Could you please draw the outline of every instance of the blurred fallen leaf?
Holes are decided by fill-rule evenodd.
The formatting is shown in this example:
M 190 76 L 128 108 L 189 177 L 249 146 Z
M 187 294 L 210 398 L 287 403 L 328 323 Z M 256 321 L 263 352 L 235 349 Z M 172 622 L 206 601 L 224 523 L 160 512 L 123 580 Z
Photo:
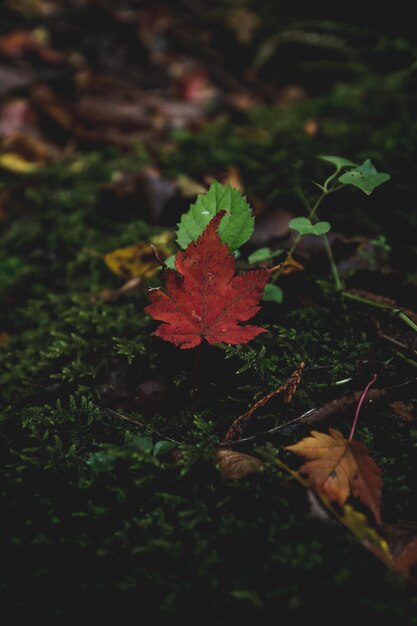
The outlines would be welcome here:
M 0 166 L 14 173 L 30 173 L 45 165 L 53 159 L 55 159 L 59 156 L 59 152 L 55 148 L 45 141 L 35 135 L 30 134 L 30 128 L 25 132 L 13 132 L 1 140 Z
M 305 134 L 310 137 L 314 137 L 317 133 L 319 129 L 318 121 L 314 119 L 310 119 L 305 122 L 304 129 Z
M 8 93 L 12 93 L 16 90 L 25 88 L 32 84 L 36 79 L 33 69 L 29 68 L 21 69 L 23 68 L 4 66 L 6 65 L 0 65 L 0 94 L 3 96 Z
M 247 454 L 235 451 L 226 447 L 225 449 L 219 449 L 216 453 L 216 461 L 224 477 L 234 479 L 238 479 L 243 478 L 250 474 L 261 470 L 263 466 L 260 460 Z
M 405 547 L 396 559 L 395 564 L 398 570 L 406 574 L 409 574 L 411 569 L 417 562 L 417 537 L 414 537 Z
M 388 543 L 392 555 L 395 561 L 401 556 L 408 546 L 414 542 L 417 538 L 417 523 L 412 521 L 401 520 L 394 523 L 383 523 L 381 528 L 384 536 Z
M 17 11 L 25 17 L 37 17 L 35 16 L 47 17 L 51 16 L 59 12 L 62 8 L 60 0 L 6 0 L 6 4 L 11 7 L 13 11 Z
M 0 167 L 9 171 L 16 173 L 21 173 L 23 174 L 30 173 L 37 170 L 39 167 L 39 165 L 35 163 L 27 161 L 19 155 L 14 153 L 5 153 L 0 155 Z
M 243 192 L 244 188 L 240 173 L 237 167 L 233 166 L 230 166 L 227 171 L 225 178 L 221 180 L 223 185 L 229 185 L 234 188 L 242 192 Z
M 0 36 L 0 53 L 7 58 L 22 58 L 28 53 L 34 53 L 45 62 L 53 64 L 62 63 L 65 59 L 65 55 L 49 46 L 48 41 L 48 33 L 43 29 L 36 29 L 32 31 L 17 30 L 12 31 L 4 35 Z
M 217 96 L 217 90 L 209 79 L 207 71 L 203 68 L 192 64 L 184 63 L 177 75 L 177 88 L 179 97 L 186 102 L 202 105 L 206 105 L 214 101 Z
M 348 504 L 343 507 L 343 514 L 341 521 L 364 546 L 384 562 L 388 567 L 393 567 L 393 561 L 387 541 L 371 526 L 370 526 L 366 517 L 363 513 L 354 509 L 351 505 Z
M 203 185 L 186 175 L 179 175 L 176 179 L 177 186 L 181 194 L 184 198 L 195 198 L 199 194 L 203 194 L 207 192 L 207 188 Z
M 151 239 L 150 242 L 140 242 L 134 245 L 112 251 L 108 253 L 104 256 L 104 261 L 111 271 L 125 280 L 142 277 L 143 278 L 148 278 L 154 275 L 161 266 L 157 259 L 151 244 L 154 245 L 159 256 L 164 259 L 171 254 L 172 250 L 170 244 L 173 239 L 173 232 L 164 230 L 161 234 Z
M 229 10 L 227 18 L 228 25 L 230 29 L 235 35 L 237 40 L 240 44 L 247 45 L 252 42 L 256 30 L 260 27 L 261 23 L 259 15 L 255 12 L 244 6 L 238 6 Z
M 390 404 L 390 408 L 402 419 L 406 421 L 411 421 L 415 419 L 415 415 L 413 409 L 413 404 L 407 404 L 402 401 L 395 401 Z
M 8 333 L 4 332 L 0 332 L 0 348 L 6 345 L 6 344 L 10 338 L 10 336 Z
M 16 99 L 5 102 L 0 109 L 0 137 L 6 137 L 16 132 L 31 131 L 36 123 L 36 116 L 28 100 L 20 99 Z

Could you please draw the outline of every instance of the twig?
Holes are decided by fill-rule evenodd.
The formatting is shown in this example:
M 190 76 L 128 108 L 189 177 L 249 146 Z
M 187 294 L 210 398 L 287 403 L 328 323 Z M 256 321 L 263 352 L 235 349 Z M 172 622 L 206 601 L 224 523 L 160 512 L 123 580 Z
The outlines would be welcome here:
M 232 445 L 255 441 L 261 437 L 265 437 L 273 435 L 282 431 L 291 430 L 296 426 L 301 425 L 310 425 L 328 418 L 337 413 L 341 413 L 359 401 L 363 393 L 360 391 L 350 395 L 346 395 L 328 402 L 320 407 L 312 408 L 300 416 L 266 431 L 261 432 L 249 437 L 241 438 L 232 442 L 224 442 L 220 445 Z M 365 398 L 364 403 L 368 404 L 381 399 L 393 390 L 410 384 L 414 380 L 409 380 L 404 383 L 385 388 L 377 389 L 370 389 Z
M 274 397 L 285 391 L 284 402 L 290 402 L 295 392 L 297 387 L 301 380 L 302 372 L 305 366 L 305 362 L 301 362 L 297 368 L 293 373 L 283 384 L 273 391 L 256 402 L 247 412 L 235 419 L 226 434 L 223 443 L 226 444 L 232 442 L 236 437 L 240 435 L 247 426 L 256 411 L 265 405 Z
M 384 333 L 383 332 L 381 328 L 381 325 L 378 320 L 374 320 L 377 331 L 378 336 L 381 338 L 394 345 L 398 348 L 407 349 L 408 347 L 407 345 Z

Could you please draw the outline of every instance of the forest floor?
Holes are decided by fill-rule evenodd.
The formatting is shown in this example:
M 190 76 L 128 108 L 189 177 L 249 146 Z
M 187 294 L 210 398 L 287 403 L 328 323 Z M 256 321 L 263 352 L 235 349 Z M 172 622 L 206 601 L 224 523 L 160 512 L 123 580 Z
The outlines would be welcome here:
M 417 176 L 416 61 L 412 32 L 380 32 L 365 25 L 277 17 L 267 1 L 258 16 L 248 3 L 211 3 L 211 11 L 202 11 L 201 3 L 180 2 L 175 12 L 167 8 L 139 8 L 134 1 L 117 10 L 105 2 L 48 2 L 38 0 L 3 9 L 0 36 L 0 429 L 2 467 L 0 529 L 3 604 L 27 623 L 40 617 L 87 618 L 153 613 L 163 619 L 196 617 L 201 623 L 222 624 L 231 619 L 299 619 L 307 613 L 335 623 L 351 618 L 396 620 L 401 624 L 417 624 L 417 484 L 417 218 L 415 181 Z M 392 177 L 369 195 L 350 185 L 324 198 L 318 213 L 332 225 L 328 236 L 332 257 L 322 236 L 303 236 L 293 256 L 301 268 L 279 275 L 274 298 L 263 302 L 255 323 L 268 330 L 245 345 L 202 346 L 196 367 L 196 350 L 182 350 L 152 335 L 157 325 L 145 311 L 149 288 L 160 286 L 162 273 L 150 246 L 153 241 L 164 258 L 176 252 L 173 231 L 190 204 L 216 180 L 245 194 L 255 216 L 254 233 L 238 252 L 237 269 L 269 267 L 282 261 L 295 239 L 288 221 L 305 215 L 321 193 L 315 184 L 332 175 L 332 164 L 317 158 L 324 154 L 372 164 Z M 380 469 L 383 482 L 381 524 L 361 499 L 349 497 L 357 517 L 347 522 L 346 509 L 315 492 L 298 471 L 301 458 L 286 449 L 316 430 L 327 434 L 330 426 L 348 437 L 361 393 L 373 381 L 354 431 Z M 263 397 L 280 387 L 302 363 L 306 364 L 289 403 L 280 393 L 262 406 L 229 446 L 221 445 L 232 423 Z M 223 459 L 234 452 L 255 458 L 237 456 L 238 471 Z M 122 249 L 137 246 L 128 263 Z

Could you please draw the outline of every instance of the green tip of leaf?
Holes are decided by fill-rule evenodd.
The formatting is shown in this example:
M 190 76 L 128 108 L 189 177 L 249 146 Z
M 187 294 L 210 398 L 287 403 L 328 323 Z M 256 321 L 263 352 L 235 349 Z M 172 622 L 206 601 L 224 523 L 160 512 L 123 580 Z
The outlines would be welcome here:
M 165 265 L 170 269 L 176 270 L 175 263 L 175 258 L 176 256 L 177 255 L 173 254 L 171 255 L 165 259 Z
M 332 164 L 338 169 L 355 167 L 358 165 L 350 160 L 342 157 L 329 155 L 321 155 L 317 157 L 324 161 Z
M 267 302 L 273 302 L 281 304 L 283 301 L 284 295 L 282 289 L 276 285 L 272 284 L 267 284 L 264 289 L 263 297 L 262 299 Z
M 227 214 L 222 219 L 219 228 L 219 235 L 222 241 L 228 244 L 231 251 L 235 251 L 249 239 L 253 232 L 254 224 L 251 208 L 246 199 L 238 190 L 228 185 L 224 186 L 215 181 L 206 193 L 198 196 L 196 202 L 190 206 L 189 211 L 182 216 L 177 232 L 177 241 L 181 248 L 186 248 L 191 241 L 195 241 L 202 233 L 214 215 L 221 210 L 226 210 Z

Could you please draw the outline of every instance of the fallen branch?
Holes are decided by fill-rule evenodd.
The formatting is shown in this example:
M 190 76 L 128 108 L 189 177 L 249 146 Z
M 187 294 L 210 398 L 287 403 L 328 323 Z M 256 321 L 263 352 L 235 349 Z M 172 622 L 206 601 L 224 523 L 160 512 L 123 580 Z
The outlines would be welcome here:
M 273 435 L 277 433 L 283 433 L 295 430 L 299 426 L 310 425 L 328 418 L 336 414 L 344 412 L 359 401 L 364 391 L 358 391 L 348 395 L 342 396 L 331 401 L 320 407 L 314 408 L 297 417 L 290 421 L 249 437 L 238 439 L 234 441 L 224 441 L 221 445 L 233 445 L 256 440 L 262 437 Z M 413 381 L 408 381 L 405 383 L 387 388 L 369 390 L 363 404 L 368 405 L 383 398 L 393 390 L 411 383 Z

